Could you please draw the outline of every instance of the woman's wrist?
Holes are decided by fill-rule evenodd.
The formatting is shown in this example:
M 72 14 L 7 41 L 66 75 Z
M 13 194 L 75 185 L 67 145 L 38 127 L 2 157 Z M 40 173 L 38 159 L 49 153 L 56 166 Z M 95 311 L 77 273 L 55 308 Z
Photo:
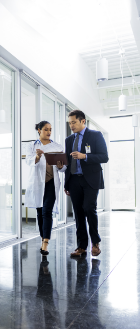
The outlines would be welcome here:
M 35 160 L 35 164 L 39 162 L 40 158 L 37 154 L 36 156 Z

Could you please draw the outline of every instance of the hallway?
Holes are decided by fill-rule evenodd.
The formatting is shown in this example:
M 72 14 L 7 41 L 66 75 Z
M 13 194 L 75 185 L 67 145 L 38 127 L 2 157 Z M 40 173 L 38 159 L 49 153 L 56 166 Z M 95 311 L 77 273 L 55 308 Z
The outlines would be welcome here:
M 52 231 L 52 238 L 49 245 L 49 254 L 47 258 L 41 256 L 39 251 L 40 245 L 40 238 L 38 237 L 22 243 L 2 249 L 0 251 L 0 329 L 54 329 L 84 329 L 88 328 L 103 329 L 128 329 L 139 328 L 140 324 L 140 221 L 136 216 L 135 212 L 108 212 L 99 214 L 99 230 L 102 240 L 101 245 L 101 253 L 98 258 L 92 258 L 90 252 L 90 242 L 89 244 L 86 257 L 71 259 L 70 254 L 76 246 L 75 223 L 70 223 L 70 226 L 63 228 L 58 228 Z

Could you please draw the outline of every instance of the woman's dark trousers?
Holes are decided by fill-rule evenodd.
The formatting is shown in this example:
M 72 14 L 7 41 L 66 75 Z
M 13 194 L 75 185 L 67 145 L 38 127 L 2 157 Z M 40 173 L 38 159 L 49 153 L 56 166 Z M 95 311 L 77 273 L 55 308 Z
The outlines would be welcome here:
M 52 212 L 55 201 L 55 194 L 54 179 L 52 179 L 46 183 L 45 186 L 45 190 L 43 202 L 43 207 L 39 208 L 37 208 L 37 213 L 38 223 L 39 227 L 40 235 L 43 239 L 50 239 L 51 235 L 52 223 Z

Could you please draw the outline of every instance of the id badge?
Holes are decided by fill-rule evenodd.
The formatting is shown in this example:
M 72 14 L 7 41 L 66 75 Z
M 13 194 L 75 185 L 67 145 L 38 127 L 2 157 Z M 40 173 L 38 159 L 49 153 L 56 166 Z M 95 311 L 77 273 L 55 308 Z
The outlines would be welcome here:
M 86 153 L 91 153 L 91 150 L 90 145 L 86 145 L 88 146 L 85 146 Z

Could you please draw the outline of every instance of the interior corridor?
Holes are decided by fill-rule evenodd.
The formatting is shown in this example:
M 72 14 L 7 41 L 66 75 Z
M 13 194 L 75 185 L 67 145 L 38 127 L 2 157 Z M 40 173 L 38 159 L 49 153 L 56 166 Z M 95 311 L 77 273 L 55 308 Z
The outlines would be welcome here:
M 52 237 L 49 246 L 49 254 L 47 258 L 41 256 L 39 251 L 41 242 L 39 236 L 28 241 L 4 248 L 0 250 L 0 301 L 1 309 L 0 328 L 30 329 L 34 328 L 51 329 L 78 328 L 82 329 L 91 328 L 124 329 L 131 328 L 139 328 L 140 320 L 140 247 L 140 222 L 134 212 L 104 212 L 99 214 L 99 230 L 102 240 L 100 245 L 102 253 L 98 257 L 91 257 L 90 248 L 90 241 L 88 248 L 86 257 L 71 259 L 70 254 L 76 246 L 75 223 L 70 223 L 69 227 L 58 228 L 52 231 Z

